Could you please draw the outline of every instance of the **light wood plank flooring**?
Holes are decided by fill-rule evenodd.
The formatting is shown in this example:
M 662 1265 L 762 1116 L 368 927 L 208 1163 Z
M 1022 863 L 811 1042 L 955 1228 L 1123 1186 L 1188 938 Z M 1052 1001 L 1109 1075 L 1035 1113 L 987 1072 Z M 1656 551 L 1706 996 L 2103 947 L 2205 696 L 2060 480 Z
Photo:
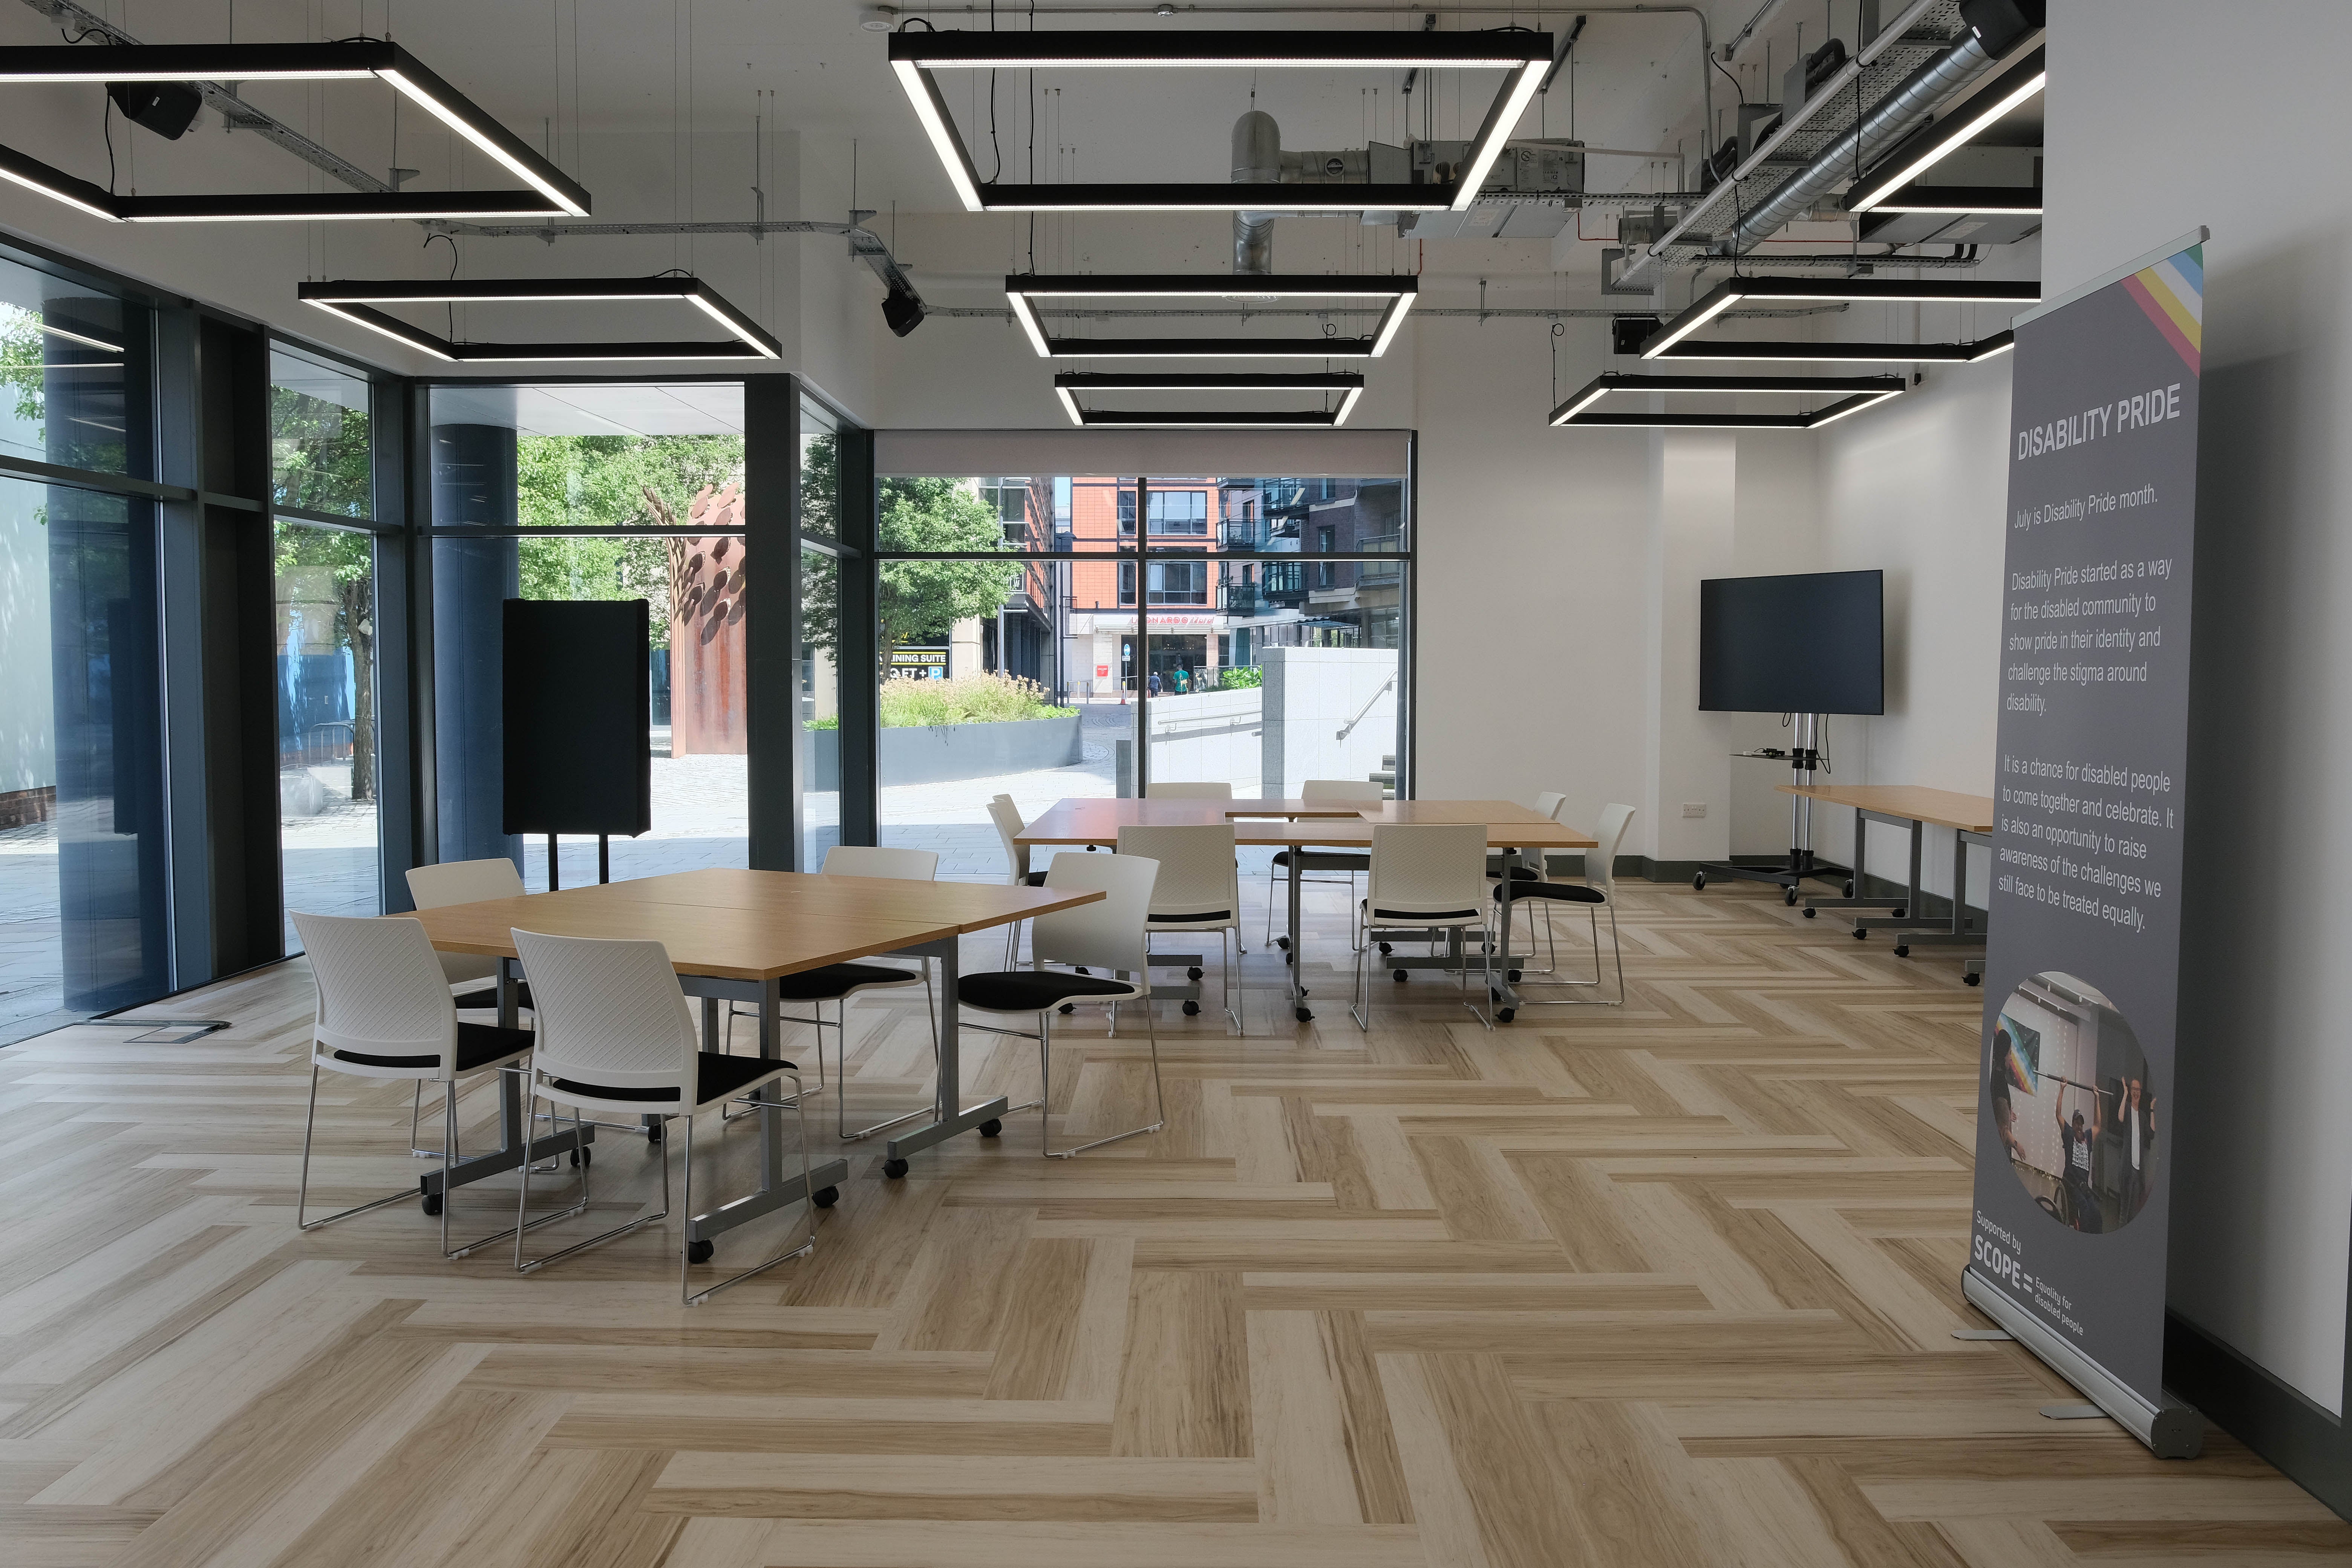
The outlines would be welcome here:
M 1629 1007 L 1532 1011 L 1489 1035 L 1439 979 L 1381 980 L 1372 1034 L 1348 1019 L 1339 893 L 1315 893 L 1317 1024 L 1294 1027 L 1277 996 L 1278 954 L 1247 957 L 1249 1037 L 1229 1037 L 1212 1001 L 1195 1019 L 1161 1007 L 1167 1131 L 1068 1162 L 1040 1162 L 1034 1111 L 992 1143 L 963 1137 L 887 1183 L 868 1142 L 814 1253 L 690 1311 L 678 1306 L 674 1232 L 658 1229 L 523 1279 L 501 1253 L 443 1264 L 433 1223 L 405 1203 L 305 1237 L 292 1225 L 311 989 L 297 963 L 160 1008 L 236 1018 L 235 1031 L 175 1047 L 81 1027 L 0 1052 L 0 1560 L 11 1564 L 540 1564 L 732 1568 L 1524 1568 L 1557 1564 L 1937 1565 L 2297 1564 L 2352 1558 L 2352 1529 L 2223 1435 L 2194 1464 L 2159 1463 L 2106 1422 L 2048 1423 L 2035 1408 L 2066 1392 L 2014 1345 L 1960 1342 L 1978 1007 L 1953 956 L 1903 961 L 1756 888 L 1624 887 Z M 1100 1010 L 1078 1014 L 1057 1043 L 1055 1132 L 1086 1137 L 1145 1119 L 1150 1083 L 1140 1017 L 1129 1007 L 1110 1038 Z M 345 1202 L 413 1182 L 405 1093 L 329 1079 L 313 1195 Z M 921 995 L 903 992 L 852 1009 L 851 1112 L 917 1103 L 928 1057 Z M 614 1224 L 659 1190 L 643 1139 L 603 1136 L 591 1223 Z M 1034 1093 L 1034 1047 L 971 1037 L 977 1089 Z M 511 1216 L 511 1177 L 461 1192 L 452 1218 L 478 1235 Z M 712 1269 L 743 1264 L 783 1232 L 776 1219 L 723 1243 Z M 749 1124 L 702 1140 L 740 1183 Z M 464 1101 L 467 1142 L 488 1139 L 493 1096 Z M 832 1147 L 830 1097 L 811 1103 Z

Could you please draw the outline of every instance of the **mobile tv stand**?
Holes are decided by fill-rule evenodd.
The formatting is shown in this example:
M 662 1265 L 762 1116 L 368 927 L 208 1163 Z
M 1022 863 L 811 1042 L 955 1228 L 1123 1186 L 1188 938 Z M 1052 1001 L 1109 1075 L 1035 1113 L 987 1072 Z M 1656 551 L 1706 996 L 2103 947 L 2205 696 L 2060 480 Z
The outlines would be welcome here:
M 1703 890 L 1711 878 L 1755 880 L 1781 887 L 1785 903 L 1793 906 L 1799 900 L 1801 884 L 1809 878 L 1844 883 L 1849 896 L 1853 895 L 1852 874 L 1845 868 L 1817 863 L 1811 847 L 1811 800 L 1801 794 L 1792 798 L 1790 847 L 1786 868 L 1777 868 L 1724 863 L 1705 863 L 1693 878 L 1693 889 Z M 1822 760 L 1819 744 L 1822 714 L 1798 713 L 1791 716 L 1791 747 L 1785 755 L 1792 769 L 1792 782 L 1799 786 L 1811 786 Z M 1733 755 L 1780 760 L 1783 753 L 1769 750 Z

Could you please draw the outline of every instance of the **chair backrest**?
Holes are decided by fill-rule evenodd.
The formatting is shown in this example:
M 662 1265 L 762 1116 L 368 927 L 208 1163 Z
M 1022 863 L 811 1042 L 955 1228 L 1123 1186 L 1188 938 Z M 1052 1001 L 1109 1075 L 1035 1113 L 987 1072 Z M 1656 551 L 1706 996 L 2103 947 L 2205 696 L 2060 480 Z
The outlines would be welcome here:
M 1234 797 L 1230 782 L 1167 782 L 1154 781 L 1148 785 L 1146 793 L 1148 798 L 1230 800 Z
M 1567 798 L 1561 792 L 1540 792 L 1535 801 L 1534 809 L 1548 819 L 1557 819 L 1558 813 Z
M 1613 865 L 1625 832 L 1637 809 L 1622 804 L 1611 803 L 1603 807 L 1592 835 L 1598 841 L 1598 847 L 1586 853 L 1586 881 L 1613 898 Z
M 1037 916 L 1030 924 L 1033 961 L 1141 973 L 1145 967 L 1147 920 L 1160 864 L 1150 858 L 1122 854 L 1058 854 L 1047 865 L 1045 886 L 1050 890 L 1101 889 L 1105 900 Z
M 914 848 L 864 846 L 835 846 L 829 848 L 821 868 L 821 874 L 881 879 L 924 880 L 936 880 L 938 852 Z
M 323 1048 L 387 1056 L 432 1056 L 438 1059 L 438 1077 L 448 1078 L 454 1069 L 457 1022 L 452 995 L 422 922 L 411 918 L 353 918 L 296 912 L 290 915 L 308 954 L 318 994 L 314 1037 Z
M 1436 914 L 1460 910 L 1483 911 L 1487 895 L 1486 874 L 1488 829 L 1484 825 L 1373 826 L 1367 896 L 1372 910 Z
M 1195 921 L 1224 916 L 1238 920 L 1238 875 L 1235 859 L 1235 828 L 1230 824 L 1190 826 L 1128 826 L 1118 830 L 1118 854 L 1157 860 L 1160 868 L 1150 902 L 1150 912 L 1155 916 Z
M 526 888 L 513 862 L 503 857 L 414 867 L 405 873 L 413 903 L 421 910 L 526 895 Z
M 1385 786 L 1379 782 L 1367 780 L 1322 780 L 1309 779 L 1302 783 L 1298 798 L 1308 801 L 1356 801 L 1378 803 L 1385 799 Z
M 676 1089 L 680 1107 L 695 1103 L 698 1042 L 690 1012 L 666 949 L 658 941 L 577 938 L 516 931 L 511 932 L 532 992 L 538 1021 L 533 1067 L 543 1074 L 614 1087 Z
M 988 806 L 989 815 L 999 834 L 1010 867 L 1009 880 L 1018 882 L 1028 874 L 1029 858 L 1026 848 L 1016 844 L 1015 838 L 1025 826 L 1010 795 L 1000 794 L 991 800 Z

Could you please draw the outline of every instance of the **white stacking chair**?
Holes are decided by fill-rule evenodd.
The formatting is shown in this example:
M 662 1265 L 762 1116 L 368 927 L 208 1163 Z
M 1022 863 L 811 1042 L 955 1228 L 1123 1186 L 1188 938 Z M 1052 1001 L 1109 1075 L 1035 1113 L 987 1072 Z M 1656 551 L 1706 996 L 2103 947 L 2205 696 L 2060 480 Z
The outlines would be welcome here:
M 537 1036 L 529 1063 L 529 1109 L 541 1099 L 572 1109 L 685 1119 L 684 1207 L 693 1215 L 694 1115 L 736 1100 L 771 1116 L 794 1110 L 799 1125 L 803 1186 L 807 1190 L 809 1153 L 801 1087 L 795 1065 L 788 1060 L 738 1057 L 699 1049 L 696 1022 L 664 945 L 656 941 L 575 938 L 517 931 L 511 934 L 537 997 Z M 814 1202 L 803 1196 L 804 1233 L 797 1245 L 698 1293 L 691 1289 L 689 1267 L 712 1256 L 713 1243 L 690 1240 L 690 1226 L 681 1226 L 679 1259 L 681 1299 L 691 1307 L 730 1285 L 813 1249 L 815 1229 Z M 528 1273 L 670 1216 L 669 1138 L 651 1145 L 662 1167 L 663 1208 L 544 1257 L 526 1259 L 520 1228 L 516 1233 L 517 1272 Z M 758 1093 L 786 1079 L 792 1086 L 788 1100 Z M 519 1194 L 518 1226 L 528 1208 L 529 1169 Z
M 1489 854 L 1486 875 L 1491 879 L 1509 879 L 1520 881 L 1549 881 L 1549 851 L 1538 847 L 1530 862 L 1502 852 Z M 1548 791 L 1538 794 L 1534 808 L 1549 819 L 1558 821 L 1568 798 L 1563 793 Z M 1550 919 L 1549 904 L 1545 905 L 1545 933 L 1549 967 L 1542 970 L 1528 969 L 1527 973 L 1552 973 L 1557 966 L 1556 944 Z M 1506 963 L 1512 955 L 1505 954 Z
M 498 858 L 414 867 L 404 873 L 414 907 L 421 910 L 525 896 L 527 889 L 512 860 Z M 498 1004 L 496 983 L 498 959 L 480 955 L 436 952 L 436 956 L 456 997 L 455 1005 L 461 1011 L 495 1013 Z M 416 1147 L 421 1102 L 421 1083 L 413 1097 L 411 1153 L 417 1158 L 438 1158 L 439 1151 Z M 517 1006 L 527 1010 L 530 1005 L 527 987 L 517 986 Z
M 310 1055 L 311 1077 L 298 1194 L 298 1229 L 307 1231 L 421 1194 L 415 1187 L 314 1220 L 307 1218 L 307 1187 L 314 1135 L 319 1075 L 322 1069 L 357 1078 L 441 1085 L 444 1105 L 443 1194 L 422 1195 L 424 1212 L 439 1216 L 443 1256 L 457 1258 L 509 1234 L 503 1230 L 453 1249 L 449 1243 L 448 1176 L 459 1158 L 457 1104 L 459 1082 L 499 1070 L 520 1072 L 534 1043 L 531 1031 L 460 1021 L 442 970 L 420 921 L 339 917 L 297 912 L 290 917 L 306 949 L 318 995 Z M 585 1201 L 587 1168 L 575 1146 L 573 1163 L 582 1166 L 583 1205 Z
M 916 973 L 886 963 L 845 963 L 783 976 L 779 984 L 782 1002 L 811 1004 L 812 1016 L 783 1016 L 781 1021 L 812 1025 L 815 1028 L 821 1090 L 824 1084 L 823 1004 L 835 1003 L 836 1129 L 841 1141 L 853 1142 L 930 1111 L 928 1105 L 853 1132 L 845 1127 L 846 1055 L 845 1012 L 847 1000 L 865 991 L 924 985 L 936 1062 L 938 1044 L 938 1019 L 930 958 L 922 958 Z M 936 880 L 938 852 L 913 848 L 864 846 L 830 847 L 820 870 L 823 875 L 927 881 Z M 739 1005 L 730 1004 L 727 1046 L 730 1053 L 734 1018 L 753 1016 Z
M 1594 830 L 1598 847 L 1586 853 L 1586 878 L 1581 884 L 1507 879 L 1495 886 L 1493 896 L 1496 902 L 1516 905 L 1533 900 L 1542 901 L 1548 913 L 1555 902 L 1586 906 L 1591 928 L 1595 975 L 1590 980 L 1551 980 L 1538 983 L 1543 988 L 1599 988 L 1603 983 L 1597 924 L 1598 910 L 1606 906 L 1612 917 L 1612 949 L 1616 969 L 1616 996 L 1535 998 L 1521 994 L 1519 1005 L 1622 1005 L 1625 999 L 1622 953 L 1614 908 L 1613 861 L 1636 808 L 1614 803 L 1604 806 Z
M 1153 799 L 1192 799 L 1229 801 L 1234 798 L 1230 782 L 1168 782 L 1153 781 L 1146 787 L 1146 797 Z
M 973 1031 L 1038 1040 L 1044 1089 L 1041 1098 L 1041 1153 L 1049 1158 L 1067 1158 L 1098 1146 L 1158 1131 L 1164 1123 L 1164 1104 L 1149 989 L 1148 917 L 1160 866 L 1153 860 L 1121 854 L 1057 855 L 1046 868 L 1046 889 L 1103 890 L 1105 900 L 1037 916 L 1032 922 L 1031 967 L 963 975 L 958 984 L 958 1005 L 978 1012 L 1000 1015 L 1034 1014 L 1036 1032 L 971 1024 Z M 1118 1001 L 1144 1001 L 1155 1101 L 1153 1122 L 1065 1150 L 1054 1150 L 1050 1141 L 1052 1017 L 1056 1009 L 1084 1002 L 1112 1002 L 1111 1029 L 1116 1034 Z M 1044 968 L 1049 963 L 1080 971 Z
M 1309 780 L 1302 782 L 1299 797 L 1304 803 L 1319 804 L 1345 802 L 1378 805 L 1385 799 L 1385 787 L 1375 780 Z M 1369 857 L 1363 852 L 1306 848 L 1299 850 L 1302 881 L 1330 882 L 1332 879 L 1307 877 L 1307 871 L 1346 871 L 1351 896 L 1354 890 L 1354 877 L 1369 869 Z M 1271 924 L 1276 880 L 1288 868 L 1293 849 L 1278 850 L 1270 860 L 1265 938 L 1265 946 L 1275 943 Z M 1287 937 L 1281 943 L 1286 948 Z
M 1160 868 L 1150 903 L 1146 934 L 1167 931 L 1217 931 L 1221 938 L 1221 1001 L 1236 1031 L 1246 1033 L 1233 974 L 1240 942 L 1240 910 L 1234 826 L 1226 825 L 1122 826 L 1118 837 L 1118 854 L 1158 860 Z M 1188 1016 L 1200 1012 L 1200 1003 L 1188 995 L 1182 1008 Z M 1202 973 L 1197 965 L 1189 968 L 1188 979 L 1197 983 Z
M 1384 931 L 1409 936 L 1443 930 L 1478 927 L 1484 940 L 1486 931 L 1486 826 L 1474 824 L 1458 826 L 1373 826 L 1366 897 L 1360 906 L 1362 931 L 1356 947 L 1357 1023 L 1368 1033 L 1371 1005 L 1365 960 Z M 1493 994 L 1492 942 L 1482 940 L 1489 999 Z M 1465 1001 L 1491 1030 L 1494 1021 L 1486 1007 Z M 1468 955 L 1465 944 L 1461 975 L 1466 992 Z
M 1030 870 L 1030 851 L 1015 840 L 1025 826 L 1010 795 L 1001 794 L 992 798 L 988 809 L 992 823 L 998 831 L 1009 868 L 1008 883 L 1014 886 L 1043 886 L 1045 872 Z M 1008 922 L 1005 966 L 1010 969 L 1017 961 L 1020 921 Z

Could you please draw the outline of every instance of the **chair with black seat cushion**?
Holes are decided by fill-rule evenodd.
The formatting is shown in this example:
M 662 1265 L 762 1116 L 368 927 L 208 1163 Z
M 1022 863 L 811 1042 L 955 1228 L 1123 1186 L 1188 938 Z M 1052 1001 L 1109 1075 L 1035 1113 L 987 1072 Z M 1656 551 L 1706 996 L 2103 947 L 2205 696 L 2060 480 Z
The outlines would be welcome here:
M 1360 906 L 1361 935 L 1356 948 L 1356 987 L 1360 1004 L 1351 1010 L 1360 1027 L 1368 1032 L 1372 1005 L 1365 959 L 1384 934 L 1406 939 L 1454 929 L 1466 936 L 1473 926 L 1485 937 L 1487 928 L 1485 868 L 1487 830 L 1484 825 L 1404 826 L 1374 824 L 1366 896 Z M 1490 1001 L 1493 994 L 1492 942 L 1482 944 Z M 1465 999 L 1465 1003 L 1492 1029 L 1489 1011 Z M 1466 948 L 1462 960 L 1462 984 L 1466 992 L 1468 958 Z
M 755 1106 L 763 1116 L 793 1111 L 798 1124 L 804 1194 L 808 1189 L 808 1145 L 797 1067 L 788 1060 L 738 1057 L 700 1049 L 696 1021 L 664 945 L 656 941 L 575 938 L 514 930 L 511 935 L 538 999 L 536 1041 L 528 1064 L 530 1110 L 541 1099 L 582 1111 L 603 1111 L 685 1120 L 684 1205 L 693 1214 L 694 1117 L 732 1100 Z M 690 1285 L 690 1265 L 709 1259 L 714 1244 L 691 1240 L 690 1226 L 680 1226 L 679 1276 L 682 1301 L 692 1306 L 732 1284 L 814 1249 L 815 1205 L 803 1196 L 803 1236 L 793 1247 L 696 1293 Z M 669 1138 L 648 1144 L 662 1171 L 663 1207 L 542 1258 L 525 1258 L 521 1231 L 516 1232 L 517 1271 L 527 1273 L 670 1216 Z M 519 1226 L 529 1202 L 528 1170 L 519 1197 Z M 787 1081 L 792 1094 L 782 1100 L 762 1092 Z
M 419 910 L 521 896 L 527 891 L 513 862 L 502 857 L 410 868 L 405 874 L 413 905 Z M 459 1012 L 488 1013 L 494 1023 L 498 1003 L 496 983 L 498 960 L 488 956 L 438 952 L 436 955 L 454 994 Z M 419 1158 L 438 1158 L 441 1151 L 417 1147 L 421 1084 L 413 1096 L 411 1154 Z M 517 1006 L 527 1011 L 530 1005 L 527 987 L 517 985 Z
M 1550 880 L 1549 851 L 1538 847 L 1530 864 L 1525 849 L 1489 852 L 1486 874 L 1489 879 L 1539 882 Z M 1568 797 L 1560 792 L 1539 792 L 1534 808 L 1549 819 L 1557 821 Z M 1545 932 L 1549 967 L 1539 971 L 1529 967 L 1525 973 L 1551 973 L 1557 968 L 1557 950 L 1550 917 L 1550 905 L 1545 904 Z
M 449 986 L 421 922 L 414 919 L 336 917 L 296 911 L 290 916 L 307 952 L 318 995 L 311 1055 L 311 1079 L 298 1195 L 298 1228 L 307 1231 L 421 1194 L 415 1186 L 313 1221 L 306 1217 L 308 1188 L 320 1070 L 362 1079 L 441 1085 L 445 1119 L 443 1194 L 422 1194 L 425 1211 L 439 1215 L 443 1256 L 455 1258 L 506 1236 L 503 1230 L 453 1249 L 449 1243 L 448 1174 L 459 1157 L 457 1105 L 458 1083 L 499 1070 L 520 1072 L 533 1045 L 532 1032 L 458 1020 Z M 587 1172 L 582 1165 L 583 1205 Z
M 1612 949 L 1616 969 L 1616 996 L 1540 998 L 1526 995 L 1524 981 L 1519 1005 L 1622 1005 L 1625 999 L 1622 953 L 1615 914 L 1613 861 L 1636 808 L 1618 803 L 1604 807 L 1593 832 L 1598 846 L 1586 853 L 1586 877 L 1583 884 L 1544 880 L 1506 879 L 1495 885 L 1493 896 L 1496 903 L 1540 902 L 1548 912 L 1554 904 L 1580 905 L 1588 910 L 1596 973 L 1591 980 L 1552 980 L 1538 983 L 1536 989 L 1600 987 L 1603 982 L 1598 942 L 1598 911 L 1605 906 L 1612 917 Z
M 1239 947 L 1240 916 L 1234 826 L 1225 825 L 1127 826 L 1118 829 L 1118 854 L 1156 859 L 1160 868 L 1150 906 L 1148 932 L 1216 931 L 1221 939 L 1221 1001 L 1234 1029 L 1246 1033 L 1234 981 L 1234 948 Z M 1200 1002 L 1187 998 L 1183 1011 L 1196 1015 Z M 1199 967 L 1189 967 L 1189 978 L 1196 982 L 1202 975 Z
M 1032 921 L 1031 967 L 960 976 L 957 999 L 960 1006 L 984 1013 L 1036 1016 L 1036 1032 L 968 1024 L 972 1031 L 1038 1040 L 1044 1089 L 1041 1099 L 1041 1154 L 1062 1159 L 1111 1142 L 1158 1131 L 1165 1123 L 1155 1029 L 1149 996 L 1148 918 L 1160 866 L 1154 860 L 1121 854 L 1057 855 L 1046 869 L 1046 889 L 1102 890 L 1103 900 L 1038 916 Z M 1052 1019 L 1057 1008 L 1083 1002 L 1111 1002 L 1113 1033 L 1117 1026 L 1117 1002 L 1143 1001 L 1155 1100 L 1153 1122 L 1058 1152 L 1050 1147 Z M 1048 963 L 1070 967 L 1046 969 Z
M 1331 879 L 1308 877 L 1307 873 L 1318 870 L 1344 872 L 1352 896 L 1355 876 L 1369 871 L 1369 856 L 1361 851 L 1347 851 L 1303 847 L 1297 851 L 1284 848 L 1273 855 L 1269 868 L 1265 946 L 1276 942 L 1271 927 L 1275 887 L 1280 874 L 1288 869 L 1294 852 L 1299 857 L 1302 881 L 1330 882 Z M 1301 783 L 1299 798 L 1306 803 L 1348 802 L 1378 805 L 1385 799 L 1384 786 L 1373 781 L 1309 779 Z M 1286 936 L 1280 942 L 1287 947 Z

